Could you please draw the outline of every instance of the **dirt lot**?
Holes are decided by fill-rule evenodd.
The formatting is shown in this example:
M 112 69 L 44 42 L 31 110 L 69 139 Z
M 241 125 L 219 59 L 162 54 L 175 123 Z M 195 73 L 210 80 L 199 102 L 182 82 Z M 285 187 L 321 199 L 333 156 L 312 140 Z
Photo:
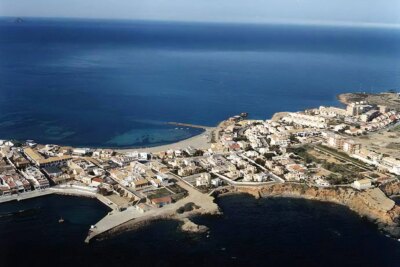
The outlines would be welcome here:
M 118 206 L 125 206 L 129 203 L 128 199 L 118 196 L 120 195 L 113 194 L 105 197 L 110 200 L 110 201 L 114 203 Z
M 355 137 L 356 141 L 360 142 L 364 148 L 371 149 L 376 152 L 389 155 L 396 158 L 400 158 L 400 127 L 396 127 L 389 131 L 381 132 L 374 133 L 369 135 L 356 138 Z
M 324 160 L 330 163 L 341 164 L 341 162 L 336 159 L 336 158 L 328 156 L 328 155 L 321 153 L 313 149 L 310 149 L 306 152 L 313 156 L 319 159 Z
M 353 102 L 366 101 L 371 104 L 378 105 L 384 105 L 394 109 L 400 110 L 400 98 L 398 94 L 396 93 L 383 93 L 377 94 L 357 93 L 345 93 L 347 94 L 342 94 L 338 95 L 338 100 L 344 104 L 347 104 Z

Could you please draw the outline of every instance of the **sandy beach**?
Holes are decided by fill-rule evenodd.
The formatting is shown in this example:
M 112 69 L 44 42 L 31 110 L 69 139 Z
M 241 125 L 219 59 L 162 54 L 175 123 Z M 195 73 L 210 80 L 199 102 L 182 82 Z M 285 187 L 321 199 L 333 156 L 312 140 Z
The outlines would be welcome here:
M 155 153 L 165 151 L 172 149 L 173 150 L 186 148 L 189 146 L 199 149 L 207 149 L 211 147 L 211 141 L 210 143 L 212 133 L 217 127 L 202 127 L 205 131 L 200 134 L 184 140 L 178 142 L 160 146 L 140 148 L 118 149 L 114 151 L 121 152 L 131 152 L 135 151 L 142 152 L 148 152 Z

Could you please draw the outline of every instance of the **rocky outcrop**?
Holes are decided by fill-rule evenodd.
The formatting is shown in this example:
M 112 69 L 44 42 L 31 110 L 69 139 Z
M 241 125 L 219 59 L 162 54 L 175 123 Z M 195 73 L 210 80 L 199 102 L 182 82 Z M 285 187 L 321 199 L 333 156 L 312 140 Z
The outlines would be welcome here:
M 366 217 L 377 224 L 382 230 L 394 237 L 400 237 L 400 206 L 396 206 L 394 202 L 391 199 L 387 198 L 381 190 L 377 188 L 364 191 L 358 191 L 350 187 L 325 188 L 311 187 L 306 185 L 285 183 L 268 186 L 258 187 L 238 187 L 234 189 L 237 192 L 247 193 L 257 197 L 295 197 L 321 201 L 325 201 L 347 206 L 361 216 Z
M 400 182 L 396 180 L 389 183 L 387 183 L 381 186 L 380 188 L 385 194 L 389 196 L 400 195 Z
M 203 233 L 208 231 L 209 230 L 208 227 L 207 227 L 203 225 L 198 225 L 194 223 L 187 218 L 182 219 L 183 223 L 181 226 L 181 230 L 185 232 L 194 233 Z

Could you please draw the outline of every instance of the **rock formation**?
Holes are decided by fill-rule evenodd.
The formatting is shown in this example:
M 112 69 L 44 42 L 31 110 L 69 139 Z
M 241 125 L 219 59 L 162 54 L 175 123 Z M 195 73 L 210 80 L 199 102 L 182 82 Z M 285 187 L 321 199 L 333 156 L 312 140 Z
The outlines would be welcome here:
M 390 199 L 378 188 L 371 189 L 363 191 L 358 191 L 350 187 L 324 188 L 311 187 L 306 185 L 285 183 L 261 187 L 238 187 L 234 189 L 237 192 L 249 193 L 257 198 L 262 197 L 295 197 L 313 200 L 332 202 L 337 204 L 344 205 L 357 213 L 361 216 L 366 217 L 377 224 L 380 229 L 394 237 L 400 237 L 400 206 L 395 205 L 394 201 Z

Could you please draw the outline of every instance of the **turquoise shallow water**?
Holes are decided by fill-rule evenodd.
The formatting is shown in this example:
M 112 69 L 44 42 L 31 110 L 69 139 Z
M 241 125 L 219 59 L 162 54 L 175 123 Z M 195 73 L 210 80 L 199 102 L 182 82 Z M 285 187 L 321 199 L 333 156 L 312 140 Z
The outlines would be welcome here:
M 28 19 L 17 25 L 11 19 L 1 18 L 0 23 L 0 138 L 33 139 L 39 142 L 83 146 L 126 147 L 165 144 L 192 136 L 200 131 L 195 129 L 177 129 L 164 123 L 171 121 L 191 123 L 211 126 L 228 117 L 244 111 L 249 112 L 252 118 L 266 119 L 275 112 L 288 110 L 293 111 L 320 105 L 338 105 L 335 94 L 352 91 L 378 91 L 398 88 L 400 81 L 399 57 L 400 53 L 400 32 L 394 29 L 272 25 L 209 24 L 120 21 Z

